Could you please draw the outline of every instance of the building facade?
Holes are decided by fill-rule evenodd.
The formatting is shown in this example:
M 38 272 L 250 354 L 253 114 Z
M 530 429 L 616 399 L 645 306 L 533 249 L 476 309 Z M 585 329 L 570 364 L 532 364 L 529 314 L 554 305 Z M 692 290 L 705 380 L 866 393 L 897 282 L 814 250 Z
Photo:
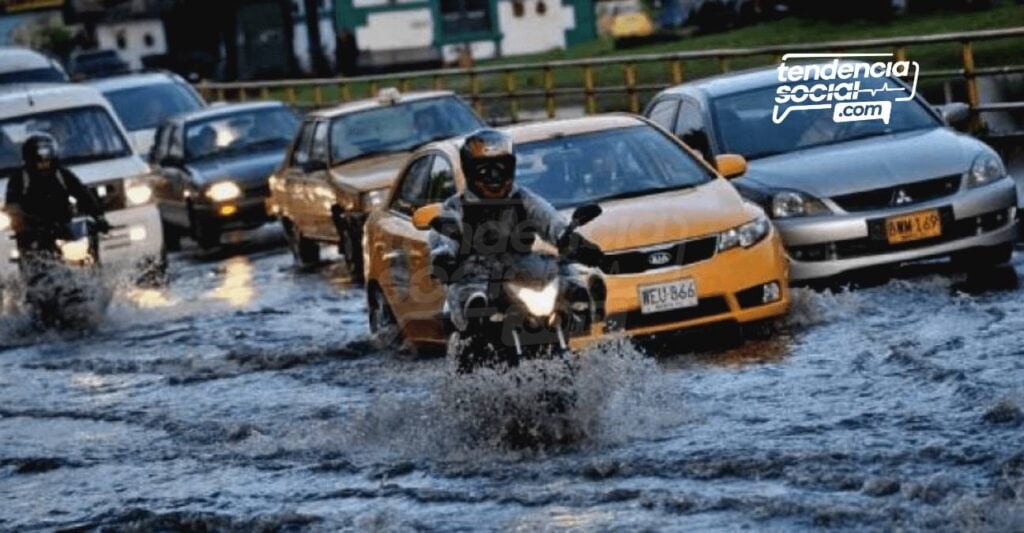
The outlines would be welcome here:
M 466 49 L 477 59 L 511 56 L 560 49 L 595 38 L 594 8 L 592 0 L 336 0 L 335 13 L 339 30 L 353 35 L 360 53 L 359 64 L 364 70 L 393 69 L 416 63 L 447 63 L 457 60 Z

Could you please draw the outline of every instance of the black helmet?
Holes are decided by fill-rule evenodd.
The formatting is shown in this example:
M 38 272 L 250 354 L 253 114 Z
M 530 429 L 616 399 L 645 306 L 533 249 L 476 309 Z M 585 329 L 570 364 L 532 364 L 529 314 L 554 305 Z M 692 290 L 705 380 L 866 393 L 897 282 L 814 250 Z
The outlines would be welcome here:
M 498 199 L 507 197 L 510 193 L 514 182 L 516 159 L 511 138 L 501 131 L 490 129 L 481 129 L 469 135 L 460 150 L 461 163 L 469 190 L 482 199 Z
M 51 172 L 55 170 L 58 164 L 57 142 L 51 135 L 44 133 L 33 133 L 22 143 L 22 156 L 23 162 L 27 169 L 42 172 Z

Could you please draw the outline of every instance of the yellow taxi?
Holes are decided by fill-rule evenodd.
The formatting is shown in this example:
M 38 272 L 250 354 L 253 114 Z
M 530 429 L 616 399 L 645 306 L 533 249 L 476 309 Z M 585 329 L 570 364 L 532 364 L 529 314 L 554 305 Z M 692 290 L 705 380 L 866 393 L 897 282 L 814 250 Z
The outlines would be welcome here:
M 590 335 L 570 343 L 577 347 L 606 334 L 622 331 L 631 335 L 647 335 L 721 321 L 748 323 L 783 315 L 789 307 L 788 267 L 779 236 L 760 207 L 744 200 L 726 179 L 741 175 L 747 166 L 742 156 L 719 155 L 716 169 L 666 131 L 643 118 L 625 115 L 604 116 L 544 122 L 505 128 L 517 145 L 516 182 L 545 198 L 566 215 L 579 205 L 598 203 L 604 212 L 579 231 L 602 248 L 607 256 L 601 267 L 606 292 L 605 321 L 594 326 Z M 451 139 L 426 146 L 415 153 L 400 173 L 385 207 L 371 214 L 366 224 L 364 255 L 370 329 L 384 344 L 406 342 L 418 348 L 447 341 L 442 317 L 445 290 L 429 277 L 429 257 L 424 213 L 436 212 L 436 205 L 466 186 L 458 155 L 461 139 Z

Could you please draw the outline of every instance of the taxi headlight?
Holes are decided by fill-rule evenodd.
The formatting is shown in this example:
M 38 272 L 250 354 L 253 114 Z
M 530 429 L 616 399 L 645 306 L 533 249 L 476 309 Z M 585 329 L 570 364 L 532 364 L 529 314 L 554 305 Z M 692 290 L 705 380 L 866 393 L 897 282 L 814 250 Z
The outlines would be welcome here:
M 790 190 L 785 190 L 774 193 L 771 202 L 771 212 L 773 217 L 778 218 L 785 218 L 816 215 L 829 213 L 829 209 L 819 200 L 802 192 Z
M 153 199 L 153 188 L 149 180 L 145 178 L 130 178 L 125 180 L 125 195 L 127 206 L 136 206 L 148 203 Z
M 236 183 L 229 181 L 221 181 L 209 186 L 205 193 L 208 198 L 215 202 L 221 202 L 233 200 L 241 196 L 242 192 L 240 188 Z
M 370 209 L 374 209 L 382 206 L 386 202 L 388 195 L 388 189 L 377 189 L 362 194 L 362 203 L 365 208 Z
M 9 215 L 1 210 L 0 211 L 0 231 L 5 231 L 11 228 L 11 219 Z
M 1006 175 L 1006 170 L 1000 158 L 994 154 L 984 153 L 975 158 L 969 173 L 968 186 L 975 187 L 994 182 L 1002 178 Z
M 81 239 L 70 241 L 57 241 L 64 260 L 72 262 L 81 262 L 91 258 L 90 245 L 88 239 Z
M 764 239 L 770 232 L 771 225 L 767 218 L 760 216 L 752 221 L 726 231 L 720 234 L 718 246 L 718 251 L 724 251 L 732 248 L 739 247 L 749 248 Z
M 546 317 L 550 315 L 554 312 L 557 301 L 558 291 L 558 279 L 554 279 L 540 289 L 535 289 L 510 282 L 508 285 L 509 291 L 515 299 L 519 301 L 532 316 L 539 317 Z

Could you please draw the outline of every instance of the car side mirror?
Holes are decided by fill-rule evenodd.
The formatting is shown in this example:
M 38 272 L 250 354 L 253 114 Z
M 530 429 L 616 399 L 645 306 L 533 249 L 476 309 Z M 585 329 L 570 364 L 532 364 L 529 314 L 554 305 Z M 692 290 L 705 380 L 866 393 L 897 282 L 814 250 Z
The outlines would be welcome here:
M 587 224 L 602 214 L 603 210 L 598 204 L 585 204 L 575 209 L 572 215 L 572 221 L 575 226 L 579 227 Z
M 442 208 L 442 203 L 432 203 L 415 210 L 412 216 L 412 224 L 419 230 L 429 230 L 433 221 L 440 215 Z
M 970 106 L 961 102 L 954 102 L 945 105 L 937 106 L 936 108 L 945 123 L 951 127 L 958 129 L 962 129 L 966 128 L 971 116 Z
M 743 175 L 747 169 L 747 161 L 743 156 L 735 154 L 722 154 L 715 157 L 715 166 L 719 173 L 725 178 L 730 179 Z

